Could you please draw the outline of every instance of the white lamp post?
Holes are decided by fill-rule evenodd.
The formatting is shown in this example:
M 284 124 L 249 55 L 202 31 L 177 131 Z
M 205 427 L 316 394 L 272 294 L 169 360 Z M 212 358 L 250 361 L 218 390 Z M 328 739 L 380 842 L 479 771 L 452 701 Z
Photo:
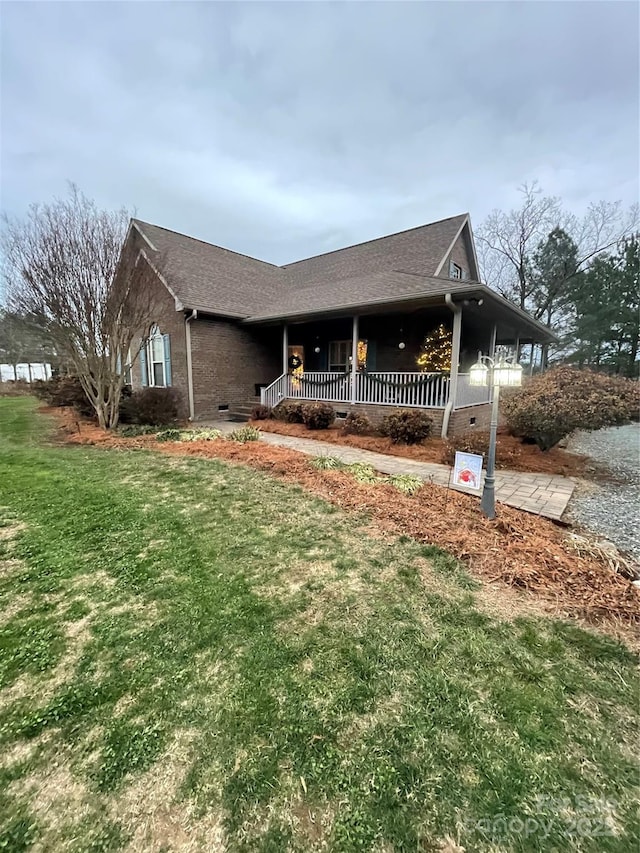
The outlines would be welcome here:
M 515 358 L 510 352 L 508 347 L 496 347 L 495 358 L 484 356 L 479 352 L 477 361 L 470 369 L 469 384 L 473 386 L 489 386 L 493 388 L 493 397 L 490 430 L 490 438 L 487 462 L 487 469 L 481 501 L 481 507 L 486 516 L 491 519 L 495 518 L 495 464 L 498 420 L 499 390 L 501 386 L 514 387 L 520 386 L 522 382 L 522 367 L 515 362 Z

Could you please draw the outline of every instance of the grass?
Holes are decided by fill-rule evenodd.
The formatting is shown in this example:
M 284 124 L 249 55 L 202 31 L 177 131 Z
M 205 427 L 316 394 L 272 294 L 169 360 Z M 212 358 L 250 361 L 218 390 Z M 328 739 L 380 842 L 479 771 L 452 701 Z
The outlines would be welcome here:
M 483 604 L 476 584 L 453 558 L 405 537 L 391 540 L 372 530 L 369 518 L 349 515 L 257 471 L 212 460 L 168 457 L 144 451 L 112 451 L 52 444 L 49 425 L 29 398 L 0 399 L 0 748 L 0 849 L 73 851 L 160 850 L 300 851 L 559 850 L 627 851 L 640 843 L 635 806 L 638 683 L 632 653 L 616 642 L 561 621 L 537 618 L 501 619 Z

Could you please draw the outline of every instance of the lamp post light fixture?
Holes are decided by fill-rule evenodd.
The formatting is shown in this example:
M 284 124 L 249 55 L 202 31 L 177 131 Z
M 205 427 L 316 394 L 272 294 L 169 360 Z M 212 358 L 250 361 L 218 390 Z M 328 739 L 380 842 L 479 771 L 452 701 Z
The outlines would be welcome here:
M 496 348 L 495 359 L 478 352 L 478 361 L 470 368 L 469 381 L 470 386 L 488 386 L 493 388 L 493 394 L 486 476 L 481 501 L 481 507 L 486 516 L 491 519 L 495 518 L 495 464 L 498 420 L 499 390 L 501 386 L 510 387 L 519 387 L 522 383 L 522 366 L 515 361 L 515 357 L 510 351 L 508 347 L 501 346 Z

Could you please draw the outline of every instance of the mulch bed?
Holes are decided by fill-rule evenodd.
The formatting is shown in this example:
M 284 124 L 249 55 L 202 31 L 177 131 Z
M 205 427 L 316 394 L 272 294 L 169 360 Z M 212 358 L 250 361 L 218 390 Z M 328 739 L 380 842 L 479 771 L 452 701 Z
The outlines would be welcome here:
M 388 438 L 380 436 L 358 436 L 345 434 L 340 426 L 334 426 L 326 430 L 309 430 L 304 424 L 291 424 L 275 420 L 251 421 L 261 431 L 317 440 L 410 459 L 416 461 L 448 464 L 445 455 L 446 445 L 442 439 L 430 438 L 417 445 L 396 445 Z M 588 457 L 556 448 L 543 452 L 535 445 L 528 444 L 502 430 L 499 436 L 496 465 L 500 468 L 522 471 L 580 477 L 585 476 L 589 468 Z
M 580 617 L 592 623 L 622 630 L 628 636 L 628 626 L 640 623 L 640 593 L 628 580 L 617 574 L 595 556 L 578 554 L 568 546 L 565 531 L 548 520 L 502 505 L 497 519 L 489 520 L 481 512 L 476 498 L 426 483 L 414 496 L 403 495 L 394 486 L 363 484 L 341 471 L 315 469 L 305 454 L 259 442 L 241 444 L 229 441 L 175 442 L 158 443 L 153 436 L 126 438 L 111 434 L 62 410 L 47 409 L 58 418 L 66 441 L 116 448 L 140 448 L 173 455 L 221 459 L 254 467 L 287 482 L 294 483 L 346 510 L 368 512 L 380 528 L 395 534 L 409 535 L 419 541 L 441 547 L 465 563 L 471 573 L 486 582 L 504 584 L 511 588 L 532 593 L 549 604 L 557 615 Z

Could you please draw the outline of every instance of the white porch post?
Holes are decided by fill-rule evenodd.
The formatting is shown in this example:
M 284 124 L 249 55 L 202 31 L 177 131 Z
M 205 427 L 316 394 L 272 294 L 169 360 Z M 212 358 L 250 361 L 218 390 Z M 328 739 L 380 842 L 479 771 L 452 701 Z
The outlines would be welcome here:
M 354 315 L 352 323 L 352 346 L 351 369 L 351 403 L 356 404 L 357 388 L 357 372 L 358 350 L 359 322 L 359 317 Z
M 288 328 L 287 324 L 283 324 L 282 351 L 282 373 L 285 374 L 288 372 Z
M 492 328 L 491 339 L 489 351 L 490 358 L 494 358 L 495 354 L 496 345 L 497 339 L 497 324 L 494 324 Z
M 515 342 L 515 361 L 519 363 L 520 347 L 520 340 L 519 336 L 517 336 Z
M 455 409 L 457 397 L 457 389 L 460 354 L 461 338 L 462 316 L 462 307 L 454 313 L 453 321 L 451 362 L 450 375 L 449 398 L 453 409 Z

